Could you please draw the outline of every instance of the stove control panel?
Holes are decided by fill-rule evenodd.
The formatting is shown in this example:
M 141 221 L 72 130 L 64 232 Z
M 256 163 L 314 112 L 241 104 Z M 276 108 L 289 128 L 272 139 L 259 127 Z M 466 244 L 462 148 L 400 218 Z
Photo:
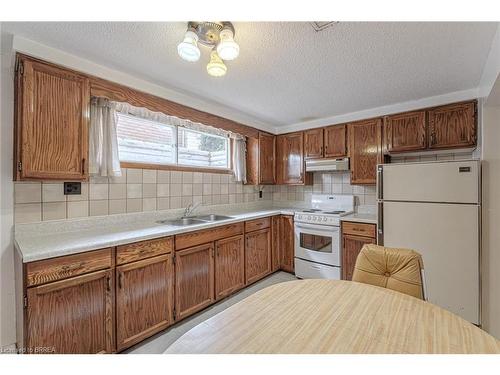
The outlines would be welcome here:
M 295 214 L 295 221 L 306 223 L 318 224 L 327 225 L 334 225 L 338 226 L 339 224 L 339 218 L 338 216 L 328 215 L 312 214 L 302 213 L 299 213 Z

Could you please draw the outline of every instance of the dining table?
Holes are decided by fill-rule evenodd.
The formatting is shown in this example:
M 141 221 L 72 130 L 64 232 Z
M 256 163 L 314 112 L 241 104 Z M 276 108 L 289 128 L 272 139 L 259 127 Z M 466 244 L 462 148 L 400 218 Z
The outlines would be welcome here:
M 483 330 L 458 316 L 436 305 L 390 289 L 345 280 L 318 280 L 314 279 L 283 282 L 263 289 L 255 293 L 196 326 L 184 334 L 165 351 L 169 354 L 222 353 L 257 354 L 322 354 L 333 353 L 356 354 L 371 353 L 378 354 L 399 353 L 440 354 L 500 353 L 500 342 Z

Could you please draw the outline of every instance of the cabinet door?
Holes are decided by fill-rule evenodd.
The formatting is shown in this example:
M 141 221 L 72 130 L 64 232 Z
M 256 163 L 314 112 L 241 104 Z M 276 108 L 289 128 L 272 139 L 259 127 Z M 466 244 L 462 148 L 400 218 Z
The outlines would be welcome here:
M 381 118 L 349 123 L 349 139 L 350 145 L 349 149 L 350 157 L 351 179 L 351 184 L 376 184 L 376 164 L 382 163 L 381 140 Z
M 204 308 L 209 305 L 215 300 L 214 295 L 214 249 L 213 242 L 176 252 L 175 257 L 175 278 L 176 282 L 175 295 L 175 302 L 176 320 L 182 319 Z
M 130 263 L 116 268 L 117 281 L 116 300 L 117 332 L 117 350 L 122 350 L 164 329 L 173 322 L 173 314 L 174 274 L 172 254 L 168 254 Z
M 426 133 L 426 115 L 425 111 L 414 111 L 388 116 L 384 120 L 384 130 L 386 146 L 388 152 L 399 152 L 425 150 L 427 144 Z
M 278 184 L 294 184 L 298 185 L 306 183 L 305 179 L 304 164 L 303 132 L 298 132 L 289 134 L 283 135 L 277 137 L 278 162 L 277 166 L 278 178 Z
M 215 295 L 216 299 L 220 299 L 244 287 L 245 283 L 244 270 L 245 272 L 244 239 L 243 235 L 233 237 L 217 241 L 215 242 L 215 250 L 216 254 L 215 259 Z
M 272 247 L 271 256 L 272 260 L 271 269 L 272 272 L 276 271 L 280 269 L 280 230 L 281 216 L 277 215 L 272 217 L 272 221 L 271 225 L 272 231 Z
M 306 159 L 319 158 L 323 158 L 323 127 L 318 129 L 314 129 L 310 130 L 304 132 L 304 141 L 305 157 Z
M 324 158 L 336 158 L 345 157 L 347 154 L 347 137 L 346 124 L 336 125 L 330 126 L 325 128 L 324 133 Z
M 294 229 L 293 216 L 285 215 L 281 216 L 280 237 L 280 241 L 281 269 L 288 272 L 294 272 Z
M 352 277 L 356 260 L 358 255 L 362 248 L 365 244 L 369 244 L 376 243 L 376 240 L 373 238 L 357 236 L 347 235 L 343 235 L 342 266 L 342 280 L 352 280 Z
M 83 76 L 68 70 L 29 60 L 22 60 L 22 70 L 18 74 L 17 105 L 20 106 L 17 117 L 16 132 L 17 167 L 19 179 L 83 180 L 87 178 L 88 133 L 90 105 L 90 91 L 89 80 Z
M 273 184 L 276 182 L 275 175 L 275 165 L 276 159 L 275 155 L 276 151 L 276 136 L 264 133 L 259 133 L 259 184 Z
M 252 283 L 262 278 L 271 273 L 271 235 L 270 228 L 264 229 L 245 234 L 245 260 L 246 284 Z
M 113 322 L 113 310 L 114 290 L 112 274 L 112 270 L 103 270 L 92 273 L 27 289 L 27 347 L 33 350 L 40 350 L 51 353 L 108 353 L 114 351 Z
M 476 128 L 477 124 L 476 107 L 476 101 L 471 102 L 460 103 L 443 106 L 435 108 L 429 111 L 429 149 L 436 149 L 457 148 L 474 146 L 476 143 Z

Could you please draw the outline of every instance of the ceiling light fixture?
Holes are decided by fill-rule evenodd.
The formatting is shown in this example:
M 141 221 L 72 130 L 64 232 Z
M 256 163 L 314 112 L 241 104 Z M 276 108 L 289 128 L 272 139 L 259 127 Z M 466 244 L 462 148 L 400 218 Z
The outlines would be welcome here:
M 239 54 L 239 46 L 234 40 L 235 31 L 231 22 L 198 22 L 190 21 L 183 41 L 178 46 L 178 53 L 180 57 L 187 61 L 194 62 L 199 60 L 201 54 L 198 45 L 200 44 L 211 48 L 210 57 L 210 61 L 207 66 L 207 70 L 208 74 L 215 77 L 219 77 L 225 75 L 227 71 L 227 67 L 222 60 L 228 61 L 236 59 Z
M 207 70 L 208 74 L 215 77 L 219 77 L 225 75 L 227 71 L 227 67 L 219 56 L 217 52 L 218 51 L 212 50 L 210 56 L 211 56 L 210 61 L 207 65 Z
M 198 40 L 198 36 L 196 34 L 192 29 L 188 29 L 185 34 L 184 39 L 178 46 L 177 48 L 179 56 L 186 61 L 191 62 L 195 62 L 199 60 L 201 53 L 197 45 Z

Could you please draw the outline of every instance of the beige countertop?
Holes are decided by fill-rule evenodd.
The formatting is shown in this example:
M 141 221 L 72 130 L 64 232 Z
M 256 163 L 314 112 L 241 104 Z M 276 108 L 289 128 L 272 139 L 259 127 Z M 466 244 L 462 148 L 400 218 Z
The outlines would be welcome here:
M 212 211 L 233 217 L 231 219 L 192 225 L 182 227 L 162 224 L 157 224 L 158 220 L 169 219 L 180 217 L 179 213 L 150 213 L 115 215 L 107 217 L 91 218 L 85 218 L 85 220 L 67 220 L 63 222 L 49 222 L 25 225 L 16 228 L 15 245 L 22 257 L 24 263 L 61 256 L 125 244 L 145 240 L 216 227 L 238 222 L 282 214 L 294 214 L 294 208 L 249 208 L 251 209 L 221 210 Z
M 15 245 L 22 257 L 24 263 L 120 245 L 216 227 L 238 222 L 282 214 L 291 215 L 303 208 L 287 207 L 269 207 L 265 205 L 248 205 L 247 204 L 226 206 L 201 208 L 196 214 L 216 213 L 231 216 L 231 219 L 192 225 L 182 227 L 156 223 L 160 220 L 173 219 L 182 216 L 183 210 L 158 211 L 146 213 L 126 214 L 87 218 L 16 225 Z M 356 213 L 340 218 L 344 221 L 353 221 L 377 224 L 376 215 Z
M 377 216 L 376 214 L 364 213 L 352 213 L 354 214 L 347 215 L 340 218 L 341 221 L 348 221 L 359 222 L 364 223 L 377 224 Z

